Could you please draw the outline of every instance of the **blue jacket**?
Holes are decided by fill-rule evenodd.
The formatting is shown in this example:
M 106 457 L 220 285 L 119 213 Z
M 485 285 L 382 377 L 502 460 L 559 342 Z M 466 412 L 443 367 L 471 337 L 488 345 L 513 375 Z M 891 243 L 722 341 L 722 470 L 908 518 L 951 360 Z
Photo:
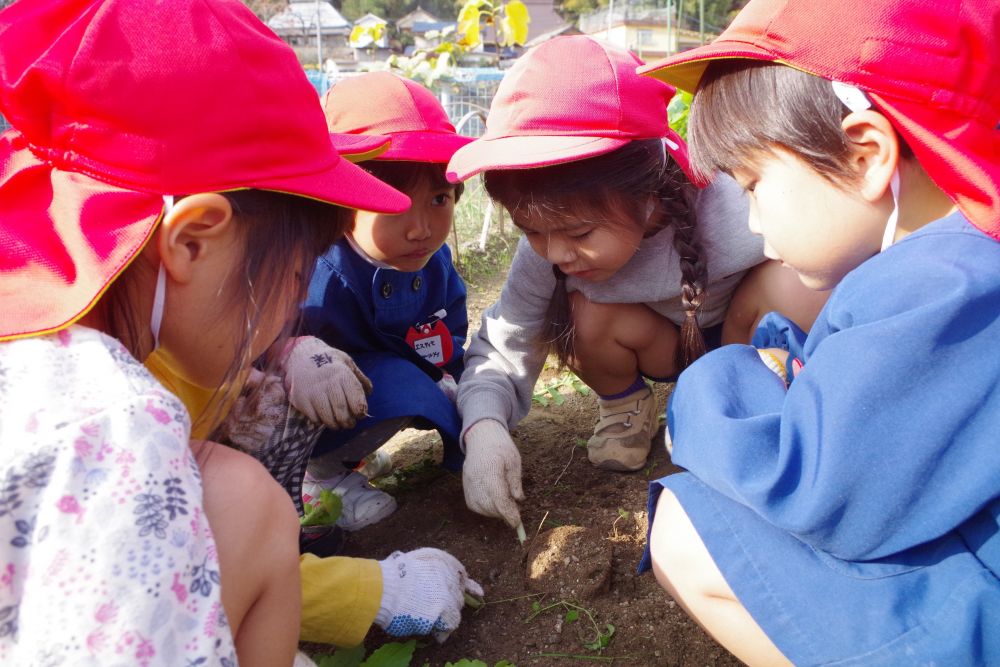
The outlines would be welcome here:
M 786 319 L 772 314 L 762 322 L 755 344 L 788 348 L 804 365 L 789 387 L 761 362 L 753 346 L 730 345 L 708 354 L 682 373 L 667 409 L 675 463 L 690 473 L 660 480 L 652 495 L 665 485 L 678 496 L 733 590 L 773 641 L 796 664 L 819 663 L 863 655 L 862 664 L 1000 664 L 1000 537 L 997 526 L 1000 494 L 1000 245 L 955 214 L 924 227 L 853 270 L 838 286 L 807 337 Z M 834 613 L 846 599 L 852 604 Z
M 319 455 L 347 441 L 358 431 L 386 419 L 403 416 L 414 416 L 424 419 L 441 432 L 446 445 L 446 462 L 453 467 L 460 456 L 457 446 L 460 423 L 455 407 L 435 384 L 446 371 L 458 381 L 463 369 L 463 348 L 468 328 L 465 285 L 452 264 L 450 250 L 446 245 L 437 251 L 421 271 L 407 272 L 378 268 L 361 258 L 343 238 L 318 259 L 303 309 L 305 331 L 350 354 L 373 383 L 373 392 L 368 401 L 370 416 L 349 431 L 326 432 L 317 445 Z M 441 320 L 450 333 L 452 353 L 440 366 L 424 359 L 405 339 L 410 328 L 435 319 L 434 314 L 442 310 L 447 312 Z

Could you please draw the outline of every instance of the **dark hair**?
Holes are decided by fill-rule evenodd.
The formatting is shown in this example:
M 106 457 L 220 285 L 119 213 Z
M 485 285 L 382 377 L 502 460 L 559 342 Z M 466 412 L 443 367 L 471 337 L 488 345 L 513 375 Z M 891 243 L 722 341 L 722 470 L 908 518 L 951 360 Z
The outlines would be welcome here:
M 673 228 L 673 244 L 679 256 L 682 275 L 682 301 L 686 314 L 681 330 L 681 344 L 678 349 L 678 366 L 683 369 L 706 351 L 697 318 L 707 281 L 707 265 L 697 231 L 695 204 L 697 190 L 674 160 L 667 157 L 660 139 L 635 140 L 614 151 L 587 159 L 540 168 L 516 170 L 491 170 L 484 173 L 484 185 L 491 197 L 502 205 L 515 219 L 521 215 L 557 220 L 570 218 L 594 220 L 594 211 L 604 212 L 611 219 L 613 211 L 625 211 L 633 220 L 645 220 L 645 204 L 654 196 L 660 203 L 661 216 L 648 221 L 644 236 L 649 237 L 668 226 Z M 565 364 L 574 356 L 573 328 L 565 275 L 554 265 L 557 283 L 550 302 L 540 343 L 558 356 L 560 363 Z
M 854 181 L 855 176 L 848 165 L 852 144 L 840 125 L 850 111 L 835 94 L 829 81 L 784 65 L 739 59 L 728 59 L 709 62 L 692 103 L 688 123 L 688 138 L 694 170 L 703 175 L 721 171 L 730 173 L 742 164 L 753 166 L 756 160 L 779 146 L 797 155 L 818 173 L 835 184 L 844 185 Z M 900 155 L 908 158 L 912 152 L 900 136 Z
M 358 165 L 378 179 L 405 193 L 413 189 L 422 182 L 428 183 L 432 189 L 454 188 L 456 204 L 464 190 L 464 184 L 451 184 L 446 177 L 446 165 L 438 163 L 383 160 L 369 160 Z
M 298 327 L 298 305 L 305 299 L 310 277 L 318 256 L 344 234 L 351 216 L 351 210 L 302 197 L 263 190 L 242 190 L 222 193 L 230 203 L 239 225 L 235 228 L 245 244 L 243 257 L 239 265 L 240 279 L 227 280 L 220 292 L 219 317 L 231 317 L 242 312 L 246 319 L 242 335 L 232 343 L 237 353 L 219 388 L 233 383 L 254 359 L 250 358 L 253 335 L 262 316 L 273 312 L 296 272 L 299 278 L 292 311 L 288 312 L 287 323 L 279 339 L 293 335 Z M 140 262 L 134 262 L 119 279 L 115 281 L 95 307 L 106 323 L 108 334 L 120 340 L 134 354 L 141 346 L 138 333 L 142 316 L 134 310 L 135 281 L 128 276 L 135 271 L 152 270 Z M 216 412 L 200 418 L 217 417 L 226 402 L 217 393 L 211 401 Z

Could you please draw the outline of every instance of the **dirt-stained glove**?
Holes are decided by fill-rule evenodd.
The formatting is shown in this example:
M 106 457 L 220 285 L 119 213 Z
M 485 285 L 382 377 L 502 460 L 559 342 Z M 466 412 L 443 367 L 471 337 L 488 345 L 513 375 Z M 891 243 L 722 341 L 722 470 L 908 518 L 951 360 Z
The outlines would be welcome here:
M 506 427 L 495 419 L 483 419 L 472 426 L 464 436 L 466 456 L 463 468 L 463 488 L 466 502 L 469 509 L 486 516 L 501 518 L 514 529 L 522 525 L 516 501 L 524 501 L 521 478 L 521 457 Z
M 252 453 L 258 451 L 266 445 L 275 429 L 284 422 L 288 411 L 288 401 L 281 377 L 277 375 L 266 375 L 258 369 L 252 369 L 240 396 L 236 398 L 228 414 L 215 435 L 216 439 L 229 443 L 244 451 Z
M 281 367 L 285 375 L 285 386 L 291 404 L 310 419 L 324 424 L 331 429 L 351 429 L 367 411 L 366 395 L 371 392 L 372 386 L 369 380 L 359 369 L 349 355 L 328 345 L 319 339 L 311 336 L 301 336 L 291 342 L 281 362 Z
M 446 552 L 432 548 L 423 548 L 404 553 L 397 551 L 379 563 L 382 575 L 382 598 L 375 622 L 389 635 L 398 637 L 431 634 L 440 644 L 459 626 L 466 591 L 481 598 L 483 591 L 479 584 L 470 578 L 461 562 Z

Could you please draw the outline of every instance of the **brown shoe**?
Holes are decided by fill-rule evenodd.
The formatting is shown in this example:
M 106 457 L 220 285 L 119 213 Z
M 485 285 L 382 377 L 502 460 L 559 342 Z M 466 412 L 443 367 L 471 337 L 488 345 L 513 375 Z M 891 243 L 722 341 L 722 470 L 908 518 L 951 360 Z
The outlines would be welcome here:
M 588 442 L 588 458 L 597 467 L 617 471 L 633 471 L 641 469 L 645 463 L 651 447 L 651 441 L 658 428 L 657 413 L 657 402 L 650 388 L 646 386 L 623 398 L 611 400 L 598 399 L 600 417 L 593 435 Z

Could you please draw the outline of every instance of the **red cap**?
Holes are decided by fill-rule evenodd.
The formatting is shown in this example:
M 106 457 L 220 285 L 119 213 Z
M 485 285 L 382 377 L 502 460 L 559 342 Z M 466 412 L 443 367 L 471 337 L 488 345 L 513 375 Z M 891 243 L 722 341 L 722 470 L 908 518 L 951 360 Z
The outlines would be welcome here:
M 20 0 L 0 13 L 0 111 L 15 129 L 0 137 L 0 290 L 0 340 L 58 330 L 81 318 L 142 248 L 158 222 L 163 208 L 162 196 L 256 188 L 288 193 L 334 204 L 395 213 L 408 208 L 408 198 L 338 156 L 331 143 L 317 96 L 293 53 L 238 0 Z
M 330 132 L 329 134 L 335 150 L 342 157 L 354 163 L 376 158 L 389 150 L 391 138 L 387 136 L 345 134 Z
M 1000 240 L 1000 86 L 997 79 L 1000 57 L 997 28 L 1000 24 L 1000 3 L 994 0 L 752 0 L 715 42 L 674 56 L 638 70 L 693 92 L 710 60 L 744 58 L 786 64 L 827 79 L 849 83 L 867 92 L 880 112 L 894 124 L 932 179 L 957 205 L 974 225 Z
M 457 152 L 449 163 L 447 177 L 456 183 L 483 171 L 540 167 L 576 161 L 610 152 L 636 139 L 667 138 L 667 150 L 690 177 L 685 143 L 668 125 L 667 106 L 676 91 L 673 87 L 636 75 L 636 67 L 643 63 L 632 54 L 583 35 L 557 37 L 531 49 L 518 60 L 503 79 L 492 102 L 483 136 Z
M 432 93 L 418 83 L 387 72 L 374 72 L 342 79 L 329 89 L 323 101 L 328 127 L 332 132 L 349 134 L 383 136 L 387 142 L 392 139 L 388 149 L 374 159 L 441 163 L 447 163 L 456 150 L 472 141 L 472 138 L 457 134 L 444 109 Z

